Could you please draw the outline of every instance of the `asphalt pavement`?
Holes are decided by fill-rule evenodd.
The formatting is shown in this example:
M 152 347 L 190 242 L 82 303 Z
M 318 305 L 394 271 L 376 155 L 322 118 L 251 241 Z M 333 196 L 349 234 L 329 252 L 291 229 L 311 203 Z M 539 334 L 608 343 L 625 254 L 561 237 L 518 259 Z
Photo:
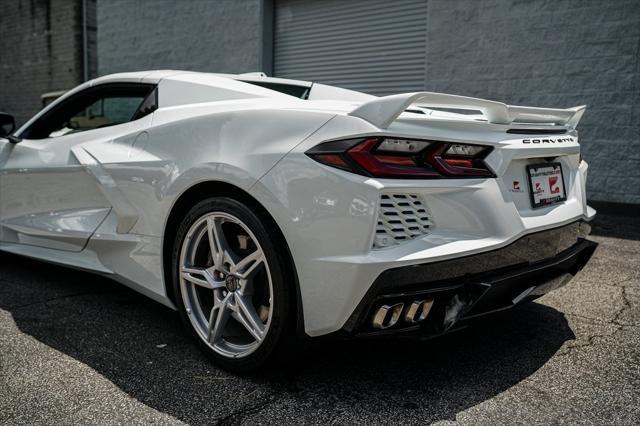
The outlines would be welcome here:
M 307 346 L 297 362 L 277 371 L 242 377 L 223 372 L 210 363 L 183 334 L 177 314 L 106 278 L 0 253 L 0 424 L 210 424 L 214 423 L 403 424 L 589 423 L 594 424 L 640 424 L 640 217 L 598 216 L 592 238 L 601 244 L 591 262 L 569 285 L 523 307 L 485 320 L 466 330 L 427 342 L 318 342 Z

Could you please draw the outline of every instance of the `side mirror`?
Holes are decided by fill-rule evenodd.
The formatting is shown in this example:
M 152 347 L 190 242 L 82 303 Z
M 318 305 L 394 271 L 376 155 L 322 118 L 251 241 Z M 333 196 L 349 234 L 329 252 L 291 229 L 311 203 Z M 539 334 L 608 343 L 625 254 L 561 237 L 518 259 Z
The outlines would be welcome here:
M 11 115 L 6 113 L 0 112 L 0 137 L 4 137 L 12 134 L 15 129 L 15 118 Z

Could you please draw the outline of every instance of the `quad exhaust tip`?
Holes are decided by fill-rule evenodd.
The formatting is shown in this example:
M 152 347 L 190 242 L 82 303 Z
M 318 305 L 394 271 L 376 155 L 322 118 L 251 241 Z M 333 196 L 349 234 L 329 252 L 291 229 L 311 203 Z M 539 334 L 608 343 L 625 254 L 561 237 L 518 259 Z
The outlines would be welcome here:
M 401 302 L 389 305 L 385 304 L 379 307 L 373 314 L 371 323 L 373 328 L 381 330 L 389 328 L 397 324 L 402 316 L 406 323 L 415 324 L 425 320 L 427 317 L 433 305 L 433 299 L 415 300 L 405 308 L 405 303 Z
M 392 305 L 382 305 L 374 314 L 372 321 L 372 326 L 377 329 L 385 329 L 391 327 L 397 323 L 401 316 L 404 307 L 404 303 L 400 302 Z
M 429 313 L 433 305 L 433 299 L 429 299 L 425 300 L 416 301 L 412 302 L 406 310 L 404 318 L 406 322 L 414 324 L 425 320 Z

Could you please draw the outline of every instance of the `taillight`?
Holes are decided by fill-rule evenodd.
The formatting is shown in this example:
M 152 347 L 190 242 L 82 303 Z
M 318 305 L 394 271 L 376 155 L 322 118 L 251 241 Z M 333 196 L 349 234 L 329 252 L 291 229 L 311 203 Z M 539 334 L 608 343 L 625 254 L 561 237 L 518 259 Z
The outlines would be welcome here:
M 323 164 L 363 175 L 385 178 L 420 178 L 424 179 L 450 177 L 494 177 L 484 160 L 493 148 L 486 146 L 444 142 L 381 137 L 363 138 L 328 142 L 318 145 L 305 153 L 309 156 Z

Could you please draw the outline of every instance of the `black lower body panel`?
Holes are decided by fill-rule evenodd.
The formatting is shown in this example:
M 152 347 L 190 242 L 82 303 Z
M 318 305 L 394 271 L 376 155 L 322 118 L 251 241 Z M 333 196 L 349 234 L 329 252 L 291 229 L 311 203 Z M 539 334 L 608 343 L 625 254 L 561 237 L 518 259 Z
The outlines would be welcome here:
M 460 327 L 474 318 L 513 307 L 522 302 L 534 299 L 565 284 L 583 268 L 595 251 L 597 243 L 584 239 L 590 230 L 587 224 L 577 222 L 563 227 L 526 236 L 508 246 L 494 251 L 452 260 L 392 269 L 384 272 L 379 276 L 339 334 L 344 336 L 363 337 L 398 335 L 428 337 L 442 334 Z M 398 306 L 404 306 L 400 317 L 394 325 L 383 328 L 374 326 L 372 319 L 381 307 Z M 410 304 L 426 300 L 431 303 L 428 315 L 422 320 L 416 323 L 403 319 Z

